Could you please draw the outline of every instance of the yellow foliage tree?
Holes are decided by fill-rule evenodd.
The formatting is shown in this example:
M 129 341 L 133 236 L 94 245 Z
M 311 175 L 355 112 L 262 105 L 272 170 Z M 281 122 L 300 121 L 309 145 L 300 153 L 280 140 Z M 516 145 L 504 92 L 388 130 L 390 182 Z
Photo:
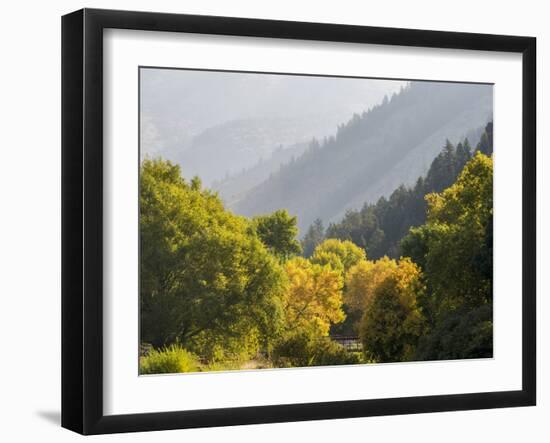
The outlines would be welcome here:
M 376 288 L 392 273 L 396 270 L 398 266 L 396 261 L 385 256 L 377 261 L 372 261 L 364 260 L 351 267 L 346 276 L 346 287 L 345 302 L 350 310 L 359 311 L 364 311 L 372 297 Z
M 367 305 L 360 326 L 360 333 L 366 357 L 371 360 L 378 362 L 409 361 L 414 359 L 417 342 L 425 330 L 425 319 L 417 302 L 417 298 L 424 290 L 421 278 L 420 268 L 409 259 L 405 258 L 400 260 L 392 271 L 387 272 L 387 276 L 375 286 Z
M 288 281 L 288 289 L 283 298 L 284 307 L 288 328 L 292 330 L 303 328 L 315 331 L 316 335 L 327 336 L 331 325 L 341 322 L 345 319 L 345 314 L 342 308 L 343 302 L 342 288 L 343 284 L 343 279 L 340 273 L 329 266 L 313 263 L 301 257 L 297 257 L 288 261 L 285 265 Z

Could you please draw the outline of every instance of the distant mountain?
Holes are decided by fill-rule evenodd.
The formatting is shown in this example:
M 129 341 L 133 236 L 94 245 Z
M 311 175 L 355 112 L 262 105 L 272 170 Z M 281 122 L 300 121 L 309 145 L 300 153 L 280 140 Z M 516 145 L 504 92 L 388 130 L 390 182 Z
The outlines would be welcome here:
M 188 148 L 173 154 L 171 159 L 181 165 L 184 176 L 199 176 L 205 185 L 210 186 L 214 181 L 233 176 L 255 166 L 258 162 L 270 159 L 273 152 L 282 146 L 283 150 L 291 148 L 298 143 L 306 143 L 312 138 L 312 134 L 316 134 L 325 129 L 328 123 L 319 117 L 303 116 L 299 118 L 262 118 L 233 120 L 208 128 L 193 138 Z
M 242 199 L 246 192 L 253 188 L 267 179 L 271 175 L 279 170 L 280 166 L 300 156 L 308 147 L 308 143 L 297 143 L 293 145 L 285 147 L 281 145 L 272 152 L 268 159 L 261 158 L 255 165 L 236 174 L 230 175 L 223 179 L 214 181 L 211 186 L 213 190 L 218 191 L 225 204 L 229 206 Z
M 360 112 L 380 102 L 384 96 L 400 89 L 407 82 L 392 80 L 373 80 L 312 76 L 193 70 L 142 68 L 140 79 L 140 106 L 141 152 L 143 156 L 160 156 L 179 164 L 186 176 L 199 175 L 206 186 L 229 175 L 234 175 L 252 167 L 261 159 L 267 160 L 272 152 L 282 144 L 285 149 L 297 143 L 307 143 L 314 137 L 321 138 L 334 132 L 337 124 L 347 120 L 356 112 Z
M 472 134 L 479 134 L 484 126 L 492 117 L 492 86 L 469 84 L 429 82 L 414 82 L 376 107 L 355 116 L 345 124 L 339 127 L 335 136 L 327 139 L 321 144 L 313 144 L 299 157 L 283 165 L 280 170 L 230 205 L 233 210 L 246 216 L 268 213 L 280 208 L 287 208 L 291 214 L 298 216 L 299 227 L 302 233 L 317 217 L 328 223 L 340 219 L 348 209 L 356 209 L 387 195 L 400 185 L 412 185 L 416 179 L 426 173 L 431 163 L 448 139 L 455 143 Z

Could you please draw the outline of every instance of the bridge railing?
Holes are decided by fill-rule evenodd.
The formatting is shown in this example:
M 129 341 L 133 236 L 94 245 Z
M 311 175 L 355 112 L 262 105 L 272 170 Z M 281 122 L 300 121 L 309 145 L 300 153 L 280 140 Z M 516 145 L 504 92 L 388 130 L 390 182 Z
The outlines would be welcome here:
M 333 336 L 323 337 L 324 340 L 331 340 L 341 345 L 349 352 L 362 352 L 363 348 L 360 338 L 356 335 L 331 335 Z

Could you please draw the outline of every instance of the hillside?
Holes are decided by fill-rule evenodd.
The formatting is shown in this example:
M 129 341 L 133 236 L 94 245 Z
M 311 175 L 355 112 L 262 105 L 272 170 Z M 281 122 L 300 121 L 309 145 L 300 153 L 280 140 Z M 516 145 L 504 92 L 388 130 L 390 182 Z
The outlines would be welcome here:
M 487 85 L 459 84 L 428 82 L 413 82 L 412 84 L 374 108 L 355 116 L 344 125 L 339 126 L 336 135 L 327 139 L 320 145 L 312 144 L 304 154 L 282 166 L 279 171 L 251 190 L 231 205 L 233 210 L 245 216 L 271 212 L 279 208 L 287 208 L 291 214 L 298 216 L 301 233 L 316 219 L 320 218 L 326 223 L 338 220 L 349 209 L 359 208 L 366 202 L 375 202 L 378 198 L 390 194 L 399 184 L 410 185 L 419 177 L 426 173 L 431 162 L 440 151 L 447 139 L 457 142 L 485 125 L 492 117 L 492 87 Z
M 205 184 L 209 186 L 215 181 L 233 176 L 253 167 L 259 162 L 270 159 L 273 152 L 282 146 L 283 150 L 290 149 L 298 142 L 307 143 L 311 138 L 310 134 L 320 133 L 324 125 L 320 123 L 321 119 L 310 117 L 300 118 L 261 118 L 234 120 L 208 128 L 193 138 L 188 148 L 173 155 L 173 159 L 176 163 L 180 164 L 185 175 L 190 176 L 198 175 Z
M 426 175 L 418 178 L 413 186 L 408 187 L 403 185 L 398 186 L 388 198 L 382 196 L 375 204 L 364 204 L 360 210 L 349 210 L 338 223 L 331 223 L 325 232 L 320 232 L 320 238 L 333 238 L 352 241 L 357 245 L 363 248 L 371 259 L 378 259 L 385 255 L 397 259 L 402 253 L 400 246 L 402 238 L 408 233 L 410 228 L 426 223 L 427 204 L 425 198 L 427 194 L 434 192 L 439 193 L 453 184 L 467 163 L 477 151 L 489 156 L 493 153 L 493 126 L 491 121 L 487 125 L 482 134 L 476 137 L 470 136 L 470 140 L 479 140 L 476 145 L 470 146 L 468 138 L 454 146 L 449 141 L 432 162 Z M 304 253 L 310 253 L 318 242 L 315 232 L 323 229 L 314 224 L 309 229 L 304 239 Z
M 285 147 L 281 145 L 271 153 L 268 159 L 262 157 L 255 165 L 236 174 L 230 175 L 223 179 L 214 181 L 211 186 L 213 190 L 218 191 L 221 198 L 228 206 L 241 199 L 245 193 L 265 180 L 279 169 L 280 165 L 284 164 L 301 155 L 308 148 L 308 143 L 298 143 Z

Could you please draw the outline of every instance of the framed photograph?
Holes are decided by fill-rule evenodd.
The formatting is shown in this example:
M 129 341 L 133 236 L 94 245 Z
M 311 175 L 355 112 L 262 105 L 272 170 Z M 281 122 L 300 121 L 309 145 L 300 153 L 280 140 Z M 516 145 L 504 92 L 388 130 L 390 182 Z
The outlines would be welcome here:
M 536 136 L 536 43 L 535 38 L 236 18 L 84 9 L 62 17 L 62 426 L 83 434 L 93 434 L 523 406 L 536 404 L 536 275 Z

